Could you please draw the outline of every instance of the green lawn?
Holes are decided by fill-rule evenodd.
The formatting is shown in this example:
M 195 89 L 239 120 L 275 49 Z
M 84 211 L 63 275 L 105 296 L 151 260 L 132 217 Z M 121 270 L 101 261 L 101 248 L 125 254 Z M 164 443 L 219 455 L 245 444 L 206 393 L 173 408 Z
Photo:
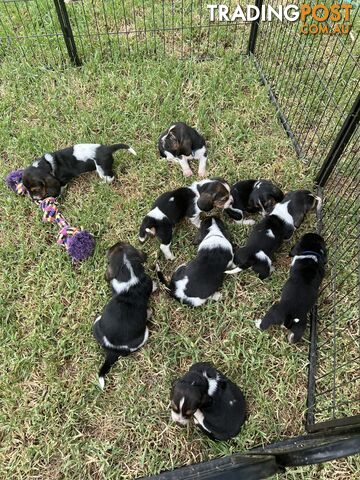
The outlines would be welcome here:
M 228 55 L 220 62 L 185 62 L 177 60 L 127 60 L 114 64 L 88 63 L 79 70 L 45 71 L 8 59 L 3 63 L 0 91 L 1 178 L 12 170 L 25 166 L 44 152 L 81 142 L 130 143 L 139 154 L 138 159 L 123 152 L 116 154 L 117 179 L 112 185 L 103 184 L 95 174 L 85 175 L 71 184 L 62 202 L 62 210 L 70 221 L 96 234 L 97 246 L 93 257 L 74 269 L 64 251 L 54 241 L 57 228 L 40 222 L 41 215 L 36 206 L 1 186 L 0 205 L 2 224 L 0 235 L 0 256 L 3 267 L 0 274 L 2 368 L 0 416 L 0 479 L 128 479 L 223 455 L 302 433 L 306 398 L 308 345 L 306 337 L 298 346 L 289 346 L 281 329 L 261 334 L 253 325 L 278 296 L 288 273 L 290 244 L 285 244 L 275 263 L 276 271 L 265 283 L 249 272 L 225 280 L 223 300 L 194 310 L 178 304 L 159 289 L 150 301 L 154 314 L 149 342 L 139 353 L 118 362 L 109 375 L 104 393 L 98 388 L 97 371 L 104 357 L 92 336 L 92 323 L 110 297 L 104 278 L 106 249 L 121 239 L 139 247 L 137 235 L 141 219 L 161 192 L 187 184 L 179 169 L 159 159 L 156 148 L 157 137 L 173 120 L 183 120 L 197 127 L 208 139 L 209 175 L 223 176 L 229 181 L 260 176 L 275 180 L 284 190 L 313 187 L 313 172 L 297 159 L 250 62 Z M 196 361 L 211 361 L 243 389 L 249 405 L 249 419 L 239 436 L 231 442 L 213 443 L 192 427 L 182 428 L 170 422 L 168 408 L 170 383 Z M 192 244 L 197 231 L 185 222 L 176 229 L 173 245 L 176 261 L 167 263 L 160 258 L 165 274 L 170 275 L 177 265 L 193 257 L 197 248 Z M 285 474 L 287 478 L 349 478 L 358 468 L 353 459 Z M 143 248 L 149 255 L 146 269 L 153 278 L 158 254 L 157 241 L 147 242 Z M 250 228 L 227 224 L 235 240 L 241 245 Z M 315 228 L 315 218 L 312 213 L 291 243 L 303 233 Z

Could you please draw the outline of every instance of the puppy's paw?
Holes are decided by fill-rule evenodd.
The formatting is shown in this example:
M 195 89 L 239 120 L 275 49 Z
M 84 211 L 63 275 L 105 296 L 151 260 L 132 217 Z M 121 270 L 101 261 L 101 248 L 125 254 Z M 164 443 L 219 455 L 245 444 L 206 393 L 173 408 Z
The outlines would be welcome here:
M 254 225 L 256 223 L 255 220 L 251 219 L 244 219 L 240 222 L 244 225 Z
M 294 340 L 294 333 L 292 332 L 291 331 L 288 335 L 288 342 L 291 344 L 295 343 Z
M 103 390 L 104 390 L 105 385 L 105 381 L 104 377 L 100 376 L 98 378 L 99 385 L 102 391 Z
M 255 327 L 259 329 L 261 329 L 261 327 L 262 319 L 256 319 L 254 323 L 255 323 Z
M 139 236 L 138 238 L 141 243 L 144 243 L 146 239 L 146 237 L 143 237 Z
M 215 301 L 219 301 L 222 297 L 222 293 L 220 292 L 215 292 L 210 298 Z
M 206 171 L 202 169 L 199 169 L 198 174 L 199 177 L 201 178 L 205 178 L 206 176 Z
M 105 183 L 109 183 L 113 182 L 114 178 L 114 176 L 110 177 L 111 176 L 104 176 L 103 178 Z
M 185 177 L 189 177 L 193 175 L 193 173 L 191 169 L 187 170 L 183 170 L 185 171 L 183 173 Z

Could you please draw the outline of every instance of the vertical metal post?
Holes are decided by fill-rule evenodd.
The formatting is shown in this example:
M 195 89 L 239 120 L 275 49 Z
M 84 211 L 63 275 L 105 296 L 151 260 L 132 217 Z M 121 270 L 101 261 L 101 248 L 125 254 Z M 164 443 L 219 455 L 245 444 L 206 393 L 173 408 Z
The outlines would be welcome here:
M 260 16 L 257 20 L 252 22 L 249 39 L 248 49 L 247 54 L 249 55 L 254 53 L 258 32 L 259 25 L 261 16 L 261 9 L 263 2 L 263 0 L 256 0 L 255 4 L 258 8 L 260 12 Z
M 360 120 L 360 94 L 359 94 L 352 107 L 337 136 L 321 168 L 316 178 L 316 182 L 319 186 L 324 187 L 329 177 L 337 163 L 354 132 Z
M 54 0 L 54 2 L 58 18 L 63 35 L 66 46 L 71 62 L 76 66 L 81 66 L 81 62 L 78 55 L 76 46 L 70 22 L 64 0 Z

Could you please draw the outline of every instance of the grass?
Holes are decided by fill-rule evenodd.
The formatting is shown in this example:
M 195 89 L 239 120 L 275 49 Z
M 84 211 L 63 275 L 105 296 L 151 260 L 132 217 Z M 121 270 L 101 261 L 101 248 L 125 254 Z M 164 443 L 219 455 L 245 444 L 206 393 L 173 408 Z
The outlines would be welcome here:
M 165 190 L 186 184 L 179 169 L 159 159 L 155 146 L 158 134 L 176 118 L 196 126 L 209 139 L 209 175 L 224 176 L 228 181 L 259 176 L 274 179 L 284 190 L 313 187 L 313 172 L 297 160 L 251 64 L 228 54 L 221 62 L 184 62 L 176 60 L 124 60 L 119 64 L 100 65 L 94 60 L 78 70 L 45 71 L 8 59 L 2 65 L 0 133 L 2 141 L 0 172 L 2 178 L 10 171 L 25 166 L 42 153 L 80 142 L 129 142 L 140 155 L 135 159 L 119 152 L 116 157 L 117 180 L 109 186 L 102 183 L 95 174 L 86 175 L 71 183 L 61 208 L 74 225 L 80 225 L 94 233 L 98 243 L 93 257 L 75 268 L 54 241 L 54 228 L 40 222 L 40 212 L 26 199 L 17 197 L 1 185 L 0 198 L 2 224 L 0 258 L 4 266 L 0 274 L 0 311 L 3 327 L 0 331 L 4 367 L 2 375 L 0 421 L 1 429 L 0 478 L 25 479 L 128 479 L 227 454 L 302 433 L 306 398 L 308 342 L 306 338 L 297 346 L 289 347 L 281 330 L 260 334 L 253 323 L 278 296 L 287 275 L 289 263 L 287 255 L 290 245 L 285 245 L 275 262 L 276 272 L 264 283 L 249 272 L 225 280 L 223 300 L 194 311 L 173 301 L 160 289 L 151 300 L 154 316 L 149 344 L 138 353 L 118 363 L 109 376 L 105 392 L 100 392 L 95 375 L 103 357 L 91 334 L 93 321 L 110 297 L 104 278 L 106 249 L 119 240 L 126 240 L 138 247 L 137 229 L 156 196 Z M 196 361 L 211 361 L 244 389 L 249 407 L 249 419 L 240 435 L 231 442 L 213 443 L 192 427 L 182 428 L 169 422 L 169 390 L 172 381 Z M 349 478 L 360 469 L 354 459 L 289 472 L 281 478 Z M 166 274 L 195 254 L 194 228 L 185 223 L 176 230 L 173 247 L 177 260 L 167 264 L 160 258 Z M 147 271 L 153 276 L 159 244 L 149 241 L 143 249 L 148 253 Z M 229 224 L 234 239 L 241 244 L 250 230 Z M 314 230 L 315 218 L 311 214 L 292 242 L 305 231 Z

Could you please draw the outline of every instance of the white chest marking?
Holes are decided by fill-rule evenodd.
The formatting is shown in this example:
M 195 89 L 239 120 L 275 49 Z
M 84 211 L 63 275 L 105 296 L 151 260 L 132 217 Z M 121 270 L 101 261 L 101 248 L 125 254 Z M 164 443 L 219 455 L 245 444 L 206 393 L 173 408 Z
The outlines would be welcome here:
M 139 281 L 139 280 L 134 273 L 131 264 L 127 258 L 125 254 L 124 256 L 124 263 L 128 269 L 130 274 L 130 278 L 128 281 L 124 282 L 120 282 L 116 279 L 111 280 L 111 284 L 116 293 L 119 294 L 127 292 L 130 288 L 140 282 Z
M 162 220 L 168 217 L 158 208 L 160 207 L 156 207 L 150 211 L 147 215 L 149 217 L 153 218 L 157 220 Z
M 267 229 L 266 231 L 266 235 L 271 238 L 275 238 L 275 236 L 272 230 L 271 229 Z
M 287 224 L 294 226 L 294 223 L 293 218 L 290 214 L 288 210 L 288 205 L 290 202 L 290 200 L 284 203 L 277 203 L 274 208 L 270 215 L 274 215 L 278 217 L 284 221 Z
M 96 152 L 100 144 L 78 144 L 73 146 L 73 154 L 75 158 L 79 161 L 81 161 L 85 162 L 89 160 L 95 160 L 96 156 Z
M 209 378 L 206 373 L 207 372 L 203 372 L 203 376 L 207 379 L 208 383 L 208 394 L 209 396 L 213 396 L 215 393 L 217 389 L 218 381 L 220 379 L 219 375 L 216 375 L 216 378 Z
M 211 431 L 209 429 L 205 427 L 204 422 L 204 416 L 201 410 L 197 409 L 194 414 L 194 422 L 196 425 L 200 425 L 203 429 L 209 432 Z
M 316 262 L 317 264 L 318 260 L 317 257 L 314 255 L 295 255 L 293 258 L 292 263 L 291 261 L 291 266 L 293 266 L 297 260 L 308 259 L 310 259 Z

